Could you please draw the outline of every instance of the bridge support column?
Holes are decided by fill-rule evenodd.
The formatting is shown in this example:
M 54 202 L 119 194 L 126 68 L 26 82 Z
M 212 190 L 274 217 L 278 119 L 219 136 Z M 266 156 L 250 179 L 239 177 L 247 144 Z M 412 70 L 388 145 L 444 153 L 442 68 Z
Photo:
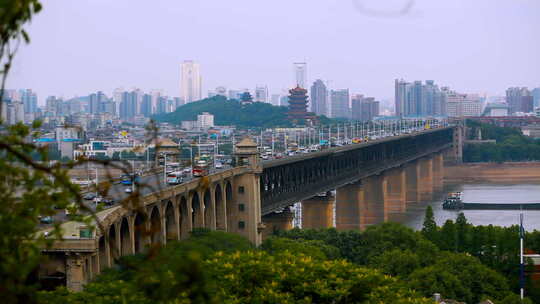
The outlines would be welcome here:
M 326 228 L 333 227 L 333 223 L 334 207 L 335 197 L 329 192 L 324 196 L 316 196 L 311 198 L 307 200 L 302 201 L 302 229 L 313 229 Z
M 360 206 L 364 201 L 364 190 L 361 183 L 352 183 L 354 184 L 349 184 L 337 189 L 335 202 L 336 206 L 335 210 L 336 214 L 336 229 L 341 230 L 346 230 L 361 229 Z
M 436 153 L 438 154 L 434 154 L 432 162 L 433 168 L 433 191 L 441 191 L 443 187 L 444 169 L 444 164 L 443 157 L 442 153 Z
M 262 238 L 265 239 L 270 236 L 276 231 L 280 230 L 281 231 L 289 230 L 293 227 L 292 223 L 294 216 L 292 212 L 291 212 L 289 208 L 285 208 L 283 212 L 279 213 L 273 213 L 263 216 L 262 221 L 265 227 L 262 233 Z
M 420 168 L 417 160 L 413 162 L 409 163 L 405 166 L 404 172 L 405 170 L 406 190 L 406 204 L 414 203 L 419 201 L 418 193 L 419 193 L 418 188 L 419 184 Z
M 236 145 L 235 156 L 237 164 L 247 165 L 250 170 L 244 174 L 240 175 L 234 177 L 232 193 L 232 203 L 227 200 L 227 204 L 237 205 L 229 209 L 234 214 L 227 214 L 227 217 L 232 216 L 230 223 L 237 227 L 229 227 L 229 231 L 238 233 L 244 236 L 257 246 L 261 244 L 264 227 L 261 216 L 260 175 L 263 171 L 260 161 L 256 143 L 251 138 L 246 137 Z
M 382 175 L 374 175 L 376 176 L 371 176 L 366 179 L 364 187 L 365 191 L 364 202 L 361 206 L 360 214 L 361 216 L 361 229 L 365 229 L 367 226 L 377 224 L 387 220 L 387 213 L 385 209 L 385 200 L 387 189 L 387 179 Z
M 405 212 L 406 208 L 406 176 L 404 168 L 397 168 L 385 172 L 386 185 L 385 198 L 384 197 L 385 214 L 392 213 Z
M 431 200 L 433 195 L 433 163 L 431 157 L 427 157 L 419 160 L 420 173 L 418 181 L 419 197 L 419 201 L 423 201 L 422 202 Z
M 66 287 L 71 291 L 82 291 L 83 287 L 85 283 L 85 271 L 84 267 L 85 267 L 84 257 L 79 254 L 68 254 L 66 258 Z

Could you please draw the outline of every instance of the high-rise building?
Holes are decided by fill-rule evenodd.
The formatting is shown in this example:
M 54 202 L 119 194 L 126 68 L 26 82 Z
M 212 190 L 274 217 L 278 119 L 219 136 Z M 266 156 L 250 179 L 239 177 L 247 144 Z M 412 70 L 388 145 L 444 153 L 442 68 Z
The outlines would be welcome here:
M 27 114 L 32 113 L 36 113 L 38 108 L 37 105 L 37 96 L 35 92 L 34 93 L 31 89 L 28 89 L 24 90 L 20 90 L 19 95 L 20 95 L 20 99 L 24 106 L 24 113 Z
M 93 93 L 89 95 L 89 103 L 88 112 L 91 114 L 96 114 L 100 113 L 100 108 L 102 108 L 102 103 L 106 101 L 106 99 L 107 99 L 105 95 L 102 91 L 98 91 L 97 93 Z
M 330 98 L 331 108 L 331 112 L 330 114 L 332 118 L 350 118 L 349 95 L 349 89 L 340 89 L 336 90 L 331 90 Z
M 264 102 L 264 103 L 268 102 L 268 90 L 267 86 L 256 86 L 255 91 L 255 96 L 254 101 L 257 102 Z
M 158 99 L 156 107 L 156 114 L 163 114 L 168 112 L 167 102 L 167 98 L 163 96 L 159 96 Z
M 536 88 L 535 88 L 531 91 L 531 95 L 533 96 L 533 105 L 535 108 L 540 107 L 540 87 Z
M 134 90 L 130 92 L 123 92 L 121 98 L 119 115 L 121 119 L 128 120 L 132 120 L 139 112 L 139 107 L 141 96 L 142 95 L 139 90 Z
M 395 110 L 396 116 L 404 117 L 417 116 L 446 116 L 446 100 L 444 92 L 435 84 L 433 80 L 427 80 L 423 85 L 421 81 L 415 81 L 412 83 L 396 79 L 395 82 Z
M 355 94 L 351 96 L 351 116 L 352 120 L 358 121 L 362 120 L 362 103 L 364 99 L 364 96 L 360 94 Z
M 307 63 L 303 62 L 296 62 L 292 65 L 294 65 L 295 79 L 295 83 L 292 85 L 297 86 L 301 88 L 306 88 L 307 86 Z
M 374 117 L 379 116 L 379 101 L 377 101 L 372 97 L 367 97 L 367 98 L 362 95 L 354 95 L 351 99 L 351 115 L 353 120 L 362 121 L 371 121 Z
M 200 65 L 191 60 L 187 60 L 182 63 L 181 70 L 181 96 L 186 103 L 197 101 L 202 99 L 202 90 L 200 69 Z
M 45 112 L 52 116 L 59 116 L 61 111 L 61 103 L 62 101 L 54 96 L 48 96 L 46 100 Z
M 322 80 L 317 79 L 311 87 L 311 111 L 318 115 L 323 115 L 328 116 L 327 104 L 328 96 L 328 91 L 326 86 Z
M 152 100 L 152 95 L 148 94 L 143 94 L 142 98 L 141 99 L 140 114 L 146 117 L 150 117 L 153 113 Z
M 534 100 L 533 96 L 527 87 L 511 87 L 506 90 L 506 101 L 509 107 L 509 114 L 512 115 L 519 112 L 526 113 L 533 112 L 534 104 Z

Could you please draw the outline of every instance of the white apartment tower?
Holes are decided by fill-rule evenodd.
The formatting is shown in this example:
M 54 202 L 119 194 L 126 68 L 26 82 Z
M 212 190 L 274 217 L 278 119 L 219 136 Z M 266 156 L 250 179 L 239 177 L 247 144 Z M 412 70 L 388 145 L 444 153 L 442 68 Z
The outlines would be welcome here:
M 200 100 L 202 97 L 202 91 L 200 69 L 200 65 L 191 60 L 187 60 L 182 63 L 181 72 L 181 96 L 186 104 L 187 103 Z
M 302 88 L 306 89 L 307 83 L 307 63 L 303 62 L 296 62 L 292 64 L 294 65 L 295 79 L 294 87 L 298 86 Z

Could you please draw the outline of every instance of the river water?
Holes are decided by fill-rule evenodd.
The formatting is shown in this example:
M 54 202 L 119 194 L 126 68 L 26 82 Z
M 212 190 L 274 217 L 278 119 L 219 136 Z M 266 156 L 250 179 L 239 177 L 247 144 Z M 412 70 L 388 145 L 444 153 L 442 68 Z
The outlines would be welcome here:
M 389 215 L 389 220 L 392 221 L 402 223 L 414 229 L 421 229 L 427 205 L 431 205 L 434 211 L 436 221 L 438 225 L 443 225 L 446 220 L 450 219 L 455 220 L 458 214 L 458 211 L 442 210 L 442 202 L 446 194 L 453 191 L 462 191 L 464 202 L 475 203 L 525 203 L 540 202 L 540 184 L 469 184 L 465 183 L 463 184 L 445 184 L 444 189 L 441 193 L 434 194 L 433 200 L 428 203 L 418 203 L 408 204 L 406 212 L 400 213 L 396 213 Z M 475 225 L 483 225 L 510 226 L 519 223 L 520 210 L 463 210 L 464 214 L 469 222 Z M 527 231 L 540 230 L 540 210 L 529 211 L 524 211 L 524 227 Z

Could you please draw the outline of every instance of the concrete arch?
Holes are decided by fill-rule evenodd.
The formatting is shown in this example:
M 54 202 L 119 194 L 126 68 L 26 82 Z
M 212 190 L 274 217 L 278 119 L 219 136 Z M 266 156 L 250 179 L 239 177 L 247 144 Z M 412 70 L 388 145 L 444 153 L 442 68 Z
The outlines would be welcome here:
M 161 218 L 159 208 L 156 206 L 154 206 L 151 211 L 150 214 L 150 232 L 151 244 L 159 244 L 163 243 L 162 232 Z
M 215 214 L 214 201 L 212 197 L 210 188 L 208 188 L 204 191 L 203 200 L 204 224 L 205 227 L 209 229 L 215 229 Z
M 147 243 L 147 231 L 145 223 L 146 223 L 146 217 L 143 213 L 137 212 L 134 216 L 134 247 L 135 253 L 140 253 L 144 252 L 145 247 Z
M 119 251 L 117 247 L 116 228 L 114 224 L 113 224 L 109 227 L 108 236 L 108 242 L 110 262 L 110 266 L 112 266 L 113 265 L 115 260 L 119 257 Z
M 180 200 L 179 207 L 179 220 L 180 234 L 181 238 L 186 238 L 189 236 L 189 232 L 191 229 L 191 208 L 189 204 L 188 206 L 188 201 L 185 196 L 181 196 L 179 202 Z
M 233 190 L 232 185 L 230 181 L 226 181 L 225 186 L 225 196 L 226 206 L 225 211 L 226 209 L 227 231 L 230 232 L 236 232 L 237 224 L 236 222 L 237 220 L 235 215 L 237 214 L 236 205 L 233 201 Z
M 105 240 L 105 236 L 101 236 L 99 239 L 98 244 L 99 267 L 100 272 L 101 271 L 108 267 L 109 267 L 109 256 L 107 252 L 107 248 Z
M 224 200 L 224 196 L 222 192 L 222 188 L 220 184 L 217 184 L 214 190 L 214 197 L 216 221 L 216 229 L 226 231 L 226 204 Z
M 194 191 L 191 197 L 192 217 L 191 215 L 193 226 L 193 228 L 199 228 L 204 227 L 204 211 L 202 205 L 201 200 L 197 191 Z
M 169 201 L 166 203 L 164 215 L 165 221 L 165 233 L 166 239 L 167 241 L 172 240 L 176 240 L 178 239 L 177 230 L 177 226 L 178 224 L 177 219 L 175 216 L 174 207 L 173 202 Z
M 133 254 L 130 229 L 127 217 L 123 217 L 120 223 L 120 252 L 121 256 L 125 256 L 128 255 Z

